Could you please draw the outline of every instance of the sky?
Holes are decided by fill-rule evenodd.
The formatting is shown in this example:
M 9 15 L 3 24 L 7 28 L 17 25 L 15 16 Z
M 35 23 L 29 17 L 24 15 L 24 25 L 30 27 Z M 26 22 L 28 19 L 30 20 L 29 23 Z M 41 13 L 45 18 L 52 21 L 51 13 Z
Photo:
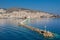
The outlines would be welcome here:
M 5 9 L 14 8 L 24 8 L 29 9 L 42 11 L 51 13 L 58 14 L 60 15 L 60 0 L 0 0 L 0 8 L 7 8 Z

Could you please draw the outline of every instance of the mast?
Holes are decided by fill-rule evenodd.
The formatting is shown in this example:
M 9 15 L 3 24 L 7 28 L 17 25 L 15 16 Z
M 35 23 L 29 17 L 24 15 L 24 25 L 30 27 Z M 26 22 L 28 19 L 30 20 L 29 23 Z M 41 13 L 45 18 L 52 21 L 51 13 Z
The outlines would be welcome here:
M 43 26 L 45 27 L 45 33 L 46 31 L 47 26 Z

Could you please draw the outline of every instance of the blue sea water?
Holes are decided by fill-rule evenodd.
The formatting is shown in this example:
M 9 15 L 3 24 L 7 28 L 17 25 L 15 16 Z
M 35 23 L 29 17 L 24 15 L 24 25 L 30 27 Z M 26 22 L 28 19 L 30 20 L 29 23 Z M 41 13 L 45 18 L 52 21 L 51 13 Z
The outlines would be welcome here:
M 0 19 L 0 40 L 60 40 L 60 19 L 58 18 L 47 18 L 49 19 L 44 18 L 42 19 L 35 19 L 28 21 L 27 21 L 26 25 L 27 25 L 40 29 L 44 30 L 45 29 L 44 26 L 48 26 L 46 28 L 46 30 L 51 32 L 54 33 L 55 37 L 53 38 L 46 38 L 42 35 L 36 32 L 29 29 L 25 28 L 21 26 L 18 26 L 19 21 L 20 23 L 19 19 L 15 20 L 17 19 Z

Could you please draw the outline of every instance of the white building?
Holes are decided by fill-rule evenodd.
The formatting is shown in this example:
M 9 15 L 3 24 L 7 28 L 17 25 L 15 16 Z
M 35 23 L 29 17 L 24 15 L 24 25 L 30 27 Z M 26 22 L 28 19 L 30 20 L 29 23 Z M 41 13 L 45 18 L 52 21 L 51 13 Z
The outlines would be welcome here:
M 1 12 L 3 13 L 7 11 L 4 9 L 0 9 L 0 13 Z

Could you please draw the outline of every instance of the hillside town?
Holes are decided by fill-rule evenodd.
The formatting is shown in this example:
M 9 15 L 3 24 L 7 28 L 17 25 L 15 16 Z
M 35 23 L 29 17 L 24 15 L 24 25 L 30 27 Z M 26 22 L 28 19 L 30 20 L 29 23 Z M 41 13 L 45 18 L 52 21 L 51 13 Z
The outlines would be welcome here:
M 51 14 L 50 14 L 46 12 L 39 11 L 27 9 L 21 8 L 16 8 L 4 9 L 0 8 L 0 18 L 28 18 L 26 17 L 34 18 L 54 18 L 58 16 Z

